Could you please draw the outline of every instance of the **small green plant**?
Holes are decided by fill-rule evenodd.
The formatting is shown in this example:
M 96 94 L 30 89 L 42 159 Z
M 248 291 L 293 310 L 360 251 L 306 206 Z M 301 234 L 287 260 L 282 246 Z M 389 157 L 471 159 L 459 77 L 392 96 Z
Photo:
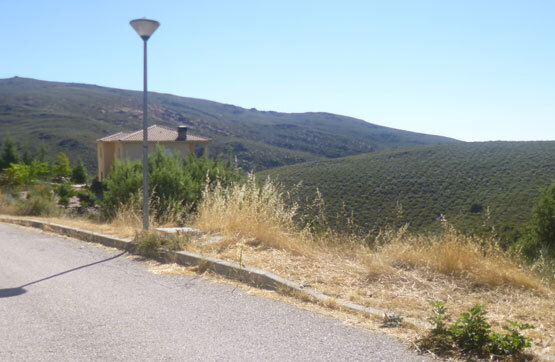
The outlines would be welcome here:
M 454 340 L 463 351 L 479 351 L 484 349 L 488 344 L 490 336 L 490 324 L 486 321 L 485 316 L 487 313 L 480 304 L 476 304 L 467 311 L 469 312 L 462 313 L 455 323 L 449 328 L 449 332 L 452 336 Z
M 137 250 L 140 254 L 151 257 L 158 255 L 158 248 L 162 248 L 170 250 L 183 250 L 184 246 L 189 242 L 189 234 L 170 234 L 153 231 L 142 232 L 136 235 L 135 240 L 137 244 Z
M 384 315 L 384 319 L 382 325 L 382 327 L 387 328 L 400 327 L 402 324 L 403 318 L 395 313 L 393 312 L 391 313 L 385 313 Z
M 445 306 L 446 303 L 443 301 L 432 301 L 431 303 L 434 308 L 432 312 L 433 316 L 427 319 L 432 323 L 433 327 L 431 333 L 434 335 L 442 335 L 447 333 L 447 324 L 449 320 L 450 316 L 447 314 L 447 310 Z
M 482 356 L 489 354 L 500 355 L 518 355 L 526 348 L 531 346 L 531 338 L 523 336 L 520 331 L 535 328 L 531 325 L 507 320 L 508 325 L 502 328 L 509 333 L 499 333 L 491 331 L 491 327 L 485 317 L 487 313 L 480 304 L 475 304 L 466 312 L 462 313 L 455 323 L 448 325 L 449 317 L 444 301 L 431 301 L 433 307 L 432 316 L 428 319 L 433 327 L 428 336 L 421 340 L 422 347 L 440 354 L 458 352 Z
M 510 333 L 502 334 L 492 333 L 491 337 L 492 341 L 490 343 L 489 348 L 492 353 L 500 355 L 511 355 L 519 353 L 523 349 L 531 346 L 531 339 L 520 334 L 520 331 L 522 331 L 535 328 L 531 325 L 507 320 L 508 326 L 504 326 L 503 329 Z

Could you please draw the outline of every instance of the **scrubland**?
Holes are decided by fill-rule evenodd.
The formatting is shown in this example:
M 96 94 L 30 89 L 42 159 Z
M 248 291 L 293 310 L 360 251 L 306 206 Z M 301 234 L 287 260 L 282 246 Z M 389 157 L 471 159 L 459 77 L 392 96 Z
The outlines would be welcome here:
M 431 312 L 430 301 L 446 301 L 451 313 L 457 315 L 478 303 L 484 305 L 493 330 L 500 330 L 507 320 L 515 320 L 534 325 L 535 329 L 525 332 L 533 340 L 535 352 L 554 355 L 555 325 L 555 293 L 552 260 L 541 259 L 532 265 L 525 265 L 517 256 L 502 249 L 494 237 L 468 235 L 457 231 L 444 219 L 441 233 L 409 233 L 407 226 L 386 227 L 373 236 L 352 232 L 339 232 L 327 227 L 324 212 L 308 218 L 299 215 L 298 207 L 283 190 L 270 180 L 259 182 L 250 174 L 245 182 L 236 182 L 223 186 L 217 183 L 205 188 L 196 212 L 190 214 L 185 223 L 204 231 L 200 236 L 186 239 L 180 246 L 187 250 L 212 256 L 267 270 L 328 295 L 337 300 L 348 301 L 394 313 L 404 319 L 403 328 L 390 328 L 393 333 L 412 340 L 427 333 L 423 326 L 409 322 L 415 320 L 426 321 Z M 112 221 L 108 223 L 86 218 L 54 217 L 45 220 L 125 237 L 136 237 L 142 226 L 142 218 L 135 204 L 121 205 Z M 0 213 L 13 212 L 13 206 L 0 199 Z M 315 209 L 322 208 L 321 199 L 314 199 Z M 375 327 L 379 320 L 359 325 Z M 339 318 L 367 318 L 364 316 L 348 317 L 340 313 Z M 222 237 L 214 241 L 210 237 L 216 234 Z M 165 226 L 174 226 L 171 217 Z M 327 309 L 338 307 L 330 304 Z

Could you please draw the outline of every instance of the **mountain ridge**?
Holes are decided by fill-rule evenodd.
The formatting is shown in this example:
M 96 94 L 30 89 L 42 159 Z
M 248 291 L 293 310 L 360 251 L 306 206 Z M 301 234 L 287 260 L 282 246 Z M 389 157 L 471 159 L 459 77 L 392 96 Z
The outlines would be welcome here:
M 231 152 L 239 161 L 239 165 L 246 169 L 264 169 L 322 158 L 332 158 L 365 153 L 390 148 L 412 145 L 451 142 L 461 142 L 451 138 L 406 131 L 373 124 L 360 119 L 323 112 L 287 113 L 272 111 L 260 111 L 198 98 L 184 97 L 163 93 L 149 92 L 149 124 L 157 124 L 173 128 L 180 124 L 188 124 L 194 133 L 215 139 L 210 148 L 213 154 Z M 0 79 L 0 133 L 9 132 L 20 146 L 36 150 L 37 143 L 44 142 L 52 152 L 66 151 L 73 158 L 81 156 L 90 170 L 96 166 L 95 149 L 95 139 L 121 131 L 136 130 L 142 128 L 142 92 L 82 83 L 52 82 L 19 77 Z

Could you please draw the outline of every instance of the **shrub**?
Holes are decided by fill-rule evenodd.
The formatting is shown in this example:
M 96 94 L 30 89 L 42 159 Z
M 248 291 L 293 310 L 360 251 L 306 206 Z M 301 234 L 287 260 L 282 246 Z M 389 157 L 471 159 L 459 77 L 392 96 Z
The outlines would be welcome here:
M 3 144 L 2 151 L 0 155 L 0 171 L 6 168 L 10 167 L 11 164 L 16 164 L 20 161 L 19 155 L 15 146 L 10 136 L 6 134 Z
M 16 205 L 16 214 L 24 216 L 37 216 L 50 217 L 59 216 L 62 212 L 54 200 L 51 188 L 47 185 L 37 185 L 30 189 L 28 193 L 27 199 Z
M 481 213 L 483 210 L 483 206 L 481 204 L 477 203 L 473 203 L 469 209 L 470 213 Z
M 102 200 L 104 199 L 104 191 L 108 189 L 107 188 L 106 183 L 104 182 L 99 181 L 98 178 L 95 177 L 91 183 L 90 185 L 90 189 L 95 195 L 97 199 Z
M 59 203 L 66 207 L 69 205 L 69 201 L 71 197 L 75 196 L 75 191 L 71 185 L 72 184 L 66 183 L 61 183 L 56 187 L 55 191 L 59 198 Z
M 48 163 L 46 162 L 42 162 L 37 160 L 33 160 L 30 164 L 31 173 L 31 177 L 37 179 L 41 180 L 45 180 L 50 174 L 50 167 Z
M 4 187 L 0 189 L 0 214 L 12 214 L 16 213 L 16 209 L 17 203 L 21 202 L 20 197 L 20 193 L 18 189 L 10 187 L 8 188 Z
M 104 194 L 104 199 L 102 207 L 102 212 L 105 218 L 111 220 L 115 217 L 118 210 L 123 205 L 128 203 L 132 199 L 138 197 L 142 184 L 142 166 L 139 160 L 132 162 L 127 160 L 125 161 L 116 161 L 112 168 L 109 176 L 106 180 L 106 186 L 107 190 Z
M 66 154 L 62 152 L 61 152 L 56 155 L 56 157 L 52 170 L 55 177 L 60 178 L 69 177 L 71 174 L 72 169 L 71 171 L 69 160 Z
M 33 183 L 37 180 L 32 179 L 31 167 L 27 165 L 23 164 L 15 163 L 11 163 L 8 167 L 3 170 L 1 176 L 0 180 L 2 184 L 7 185 L 15 186 L 28 185 Z
M 86 183 L 88 178 L 87 171 L 84 167 L 82 162 L 80 158 L 76 165 L 72 170 L 72 181 L 79 184 L 83 184 Z
M 434 325 L 429 335 L 420 341 L 423 348 L 433 350 L 441 354 L 458 351 L 481 356 L 489 354 L 502 355 L 518 355 L 526 348 L 531 346 L 531 338 L 521 335 L 520 331 L 535 328 L 531 325 L 507 320 L 508 325 L 502 328 L 509 333 L 502 333 L 492 332 L 490 326 L 485 317 L 487 313 L 480 304 L 475 304 L 466 312 L 461 314 L 454 324 L 448 325 L 449 317 L 443 301 L 435 301 L 431 303 L 434 308 L 432 316 L 428 320 Z
M 50 199 L 39 196 L 33 196 L 26 200 L 22 203 L 17 206 L 17 214 L 25 216 L 36 216 L 51 217 L 58 216 L 61 214 L 61 210 L 58 207 L 55 201 Z
M 537 259 L 540 255 L 544 255 L 550 258 L 555 258 L 555 181 L 553 181 L 549 187 L 542 191 L 541 195 L 534 208 L 533 215 L 533 219 L 530 225 L 526 229 L 523 236 L 517 243 L 517 247 L 522 254 L 529 259 Z
M 225 165 L 219 160 L 208 160 L 202 157 L 190 156 L 184 159 L 177 155 L 168 154 L 159 146 L 154 154 L 149 155 L 149 202 L 153 216 L 158 223 L 179 222 L 183 219 L 188 211 L 196 209 L 198 203 L 202 196 L 202 191 L 205 185 L 211 185 L 216 182 L 226 183 L 240 178 L 240 174 L 229 165 Z M 128 161 L 116 162 L 106 181 L 107 190 L 105 194 L 102 210 L 103 214 L 107 219 L 112 220 L 116 215 L 119 209 L 132 200 L 139 209 L 142 202 L 142 165 L 140 161 Z
M 211 190 L 206 186 L 195 223 L 196 227 L 205 230 L 221 232 L 225 236 L 239 236 L 249 240 L 250 245 L 258 245 L 297 252 L 301 252 L 301 242 L 307 234 L 305 229 L 299 231 L 295 219 L 298 209 L 296 204 L 291 205 L 287 202 L 284 194 L 279 191 L 279 186 L 269 179 L 259 186 L 254 174 L 249 174 L 245 183 L 235 182 L 226 187 L 218 184 Z
M 158 248 L 163 248 L 171 250 L 183 250 L 185 246 L 189 241 L 189 236 L 186 234 L 170 234 L 152 231 L 144 231 L 136 235 L 135 240 L 137 244 L 137 249 L 140 254 L 152 257 L 157 256 L 158 252 L 157 251 Z
M 96 203 L 97 200 L 95 195 L 92 191 L 88 190 L 82 190 L 77 192 L 77 196 L 79 200 L 82 207 L 93 207 L 97 204 Z

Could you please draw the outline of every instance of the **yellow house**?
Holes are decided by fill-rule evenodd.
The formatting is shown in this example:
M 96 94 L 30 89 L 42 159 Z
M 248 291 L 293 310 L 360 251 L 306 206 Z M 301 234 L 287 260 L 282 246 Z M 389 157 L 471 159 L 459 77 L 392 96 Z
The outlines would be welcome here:
M 97 140 L 98 178 L 102 180 L 106 178 L 115 160 L 131 159 L 130 160 L 142 159 L 143 155 L 142 147 L 143 137 L 143 130 L 131 132 L 120 132 Z M 148 128 L 148 134 L 149 152 L 155 151 L 155 145 L 158 144 L 171 152 L 180 153 L 183 155 L 191 154 L 195 154 L 195 145 L 202 145 L 204 149 L 204 156 L 207 157 L 207 146 L 211 139 L 189 134 L 186 126 L 179 126 L 174 130 L 156 125 L 154 125 Z

